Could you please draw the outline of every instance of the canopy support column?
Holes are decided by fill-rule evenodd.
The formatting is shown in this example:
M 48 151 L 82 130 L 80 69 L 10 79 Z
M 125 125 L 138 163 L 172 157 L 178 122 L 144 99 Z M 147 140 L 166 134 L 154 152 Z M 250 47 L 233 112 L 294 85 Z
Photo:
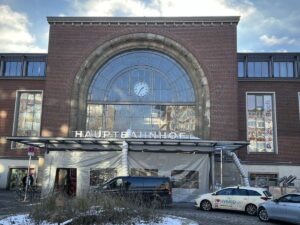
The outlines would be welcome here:
M 213 152 L 211 153 L 210 154 L 210 167 L 211 183 L 211 188 L 214 193 L 215 189 L 215 161 L 214 152 Z
M 129 175 L 128 170 L 129 170 L 128 165 L 128 143 L 125 141 L 123 141 L 122 148 L 122 156 L 121 161 L 122 165 L 120 166 L 122 166 L 121 173 L 122 176 L 127 176 Z

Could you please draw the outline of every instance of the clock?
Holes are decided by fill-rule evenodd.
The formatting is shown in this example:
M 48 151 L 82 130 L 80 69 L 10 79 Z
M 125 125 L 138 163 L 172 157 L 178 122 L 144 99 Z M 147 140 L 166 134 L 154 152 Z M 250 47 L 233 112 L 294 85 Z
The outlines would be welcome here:
M 148 94 L 149 92 L 149 85 L 147 83 L 143 82 L 139 82 L 135 84 L 134 87 L 134 92 L 137 96 L 142 97 Z

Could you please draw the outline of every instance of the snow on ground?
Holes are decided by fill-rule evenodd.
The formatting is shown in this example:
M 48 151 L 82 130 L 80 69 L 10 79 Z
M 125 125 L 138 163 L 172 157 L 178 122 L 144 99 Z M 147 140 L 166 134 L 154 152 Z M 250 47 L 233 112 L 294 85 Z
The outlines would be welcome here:
M 0 220 L 0 225 L 35 225 L 35 223 L 29 218 L 28 214 L 22 214 L 18 215 L 10 216 L 4 219 Z M 193 222 L 183 218 L 171 216 L 166 216 L 162 218 L 162 222 L 158 223 L 151 223 L 151 225 L 197 225 L 197 223 Z M 45 222 L 41 225 L 56 225 L 58 224 L 48 223 Z M 66 221 L 60 225 L 64 225 L 72 221 L 70 220 Z M 138 225 L 150 225 L 146 223 L 138 223 L 140 224 L 135 224 Z

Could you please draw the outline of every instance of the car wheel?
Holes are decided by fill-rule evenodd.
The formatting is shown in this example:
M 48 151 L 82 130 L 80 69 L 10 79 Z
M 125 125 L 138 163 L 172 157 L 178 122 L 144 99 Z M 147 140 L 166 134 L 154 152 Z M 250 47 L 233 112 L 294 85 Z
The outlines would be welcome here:
M 210 211 L 212 208 L 212 204 L 207 200 L 203 200 L 200 205 L 200 208 L 205 211 Z
M 258 216 L 260 220 L 265 222 L 269 221 L 269 217 L 266 209 L 264 208 L 260 208 L 258 211 Z
M 256 215 L 257 211 L 257 207 L 253 204 L 248 204 L 245 209 L 246 213 L 253 216 Z

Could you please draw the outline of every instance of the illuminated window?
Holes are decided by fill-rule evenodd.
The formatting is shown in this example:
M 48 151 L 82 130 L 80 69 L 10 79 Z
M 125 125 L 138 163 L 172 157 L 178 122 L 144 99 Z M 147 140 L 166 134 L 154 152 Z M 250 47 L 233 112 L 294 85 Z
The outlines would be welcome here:
M 158 131 L 169 132 L 183 132 L 187 134 L 193 134 L 195 130 L 196 118 L 195 95 L 191 80 L 185 70 L 172 58 L 159 52 L 143 50 L 136 50 L 127 52 L 116 56 L 111 59 L 103 66 L 99 69 L 94 78 L 89 89 L 87 105 L 87 111 L 86 130 L 96 130 L 100 129 L 105 130 L 123 131 L 129 129 L 140 132 Z
M 275 125 L 274 102 L 274 94 L 267 94 L 261 93 L 263 94 L 247 94 L 247 138 L 250 143 L 248 147 L 248 152 L 275 152 Z
M 18 91 L 17 93 L 15 119 L 14 125 L 15 124 L 13 136 L 40 136 L 41 119 L 42 103 L 42 92 L 38 91 L 39 92 L 34 92 Z M 24 145 L 17 145 L 12 146 L 18 148 L 24 147 Z

